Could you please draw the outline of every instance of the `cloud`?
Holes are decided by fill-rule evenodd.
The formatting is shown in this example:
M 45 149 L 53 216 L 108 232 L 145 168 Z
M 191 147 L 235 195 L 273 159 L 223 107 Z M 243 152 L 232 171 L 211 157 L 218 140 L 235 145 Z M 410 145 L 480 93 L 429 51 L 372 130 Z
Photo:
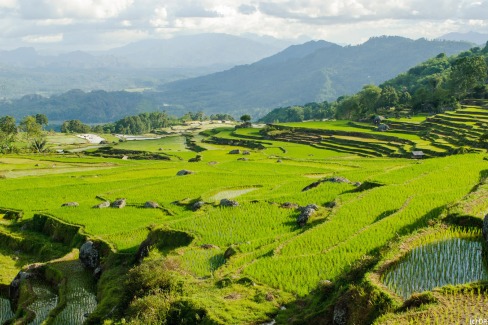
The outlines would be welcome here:
M 246 15 L 250 15 L 256 12 L 257 12 L 257 8 L 255 6 L 246 4 L 243 4 L 238 7 L 238 11 L 242 14 Z
M 223 16 L 219 13 L 213 10 L 209 10 L 202 7 L 186 7 L 180 9 L 176 11 L 174 15 L 177 17 L 186 18 L 211 18 L 219 17 Z
M 28 0 L 0 0 L 0 46 L 19 46 L 34 39 L 31 35 L 44 36 L 48 39 L 53 35 L 64 34 L 60 44 L 75 46 L 82 49 L 86 46 L 94 47 L 97 43 L 89 39 L 101 39 L 103 34 L 106 46 L 124 41 L 138 40 L 142 37 L 169 37 L 180 34 L 211 32 L 238 34 L 252 33 L 280 38 L 296 38 L 302 35 L 315 39 L 319 38 L 341 43 L 357 43 L 371 36 L 393 34 L 415 38 L 425 37 L 432 38 L 448 32 L 474 30 L 488 33 L 486 14 L 488 10 L 488 0 L 327 0 L 218 0 Z
M 63 35 L 64 34 L 60 33 L 59 34 L 47 35 L 27 35 L 23 37 L 22 36 L 22 40 L 28 43 L 57 43 L 62 41 L 63 39 Z
M 117 16 L 123 11 L 127 9 L 133 4 L 134 0 L 55 0 L 19 0 L 20 10 L 22 16 L 27 19 L 45 19 L 68 18 L 72 18 L 105 19 Z

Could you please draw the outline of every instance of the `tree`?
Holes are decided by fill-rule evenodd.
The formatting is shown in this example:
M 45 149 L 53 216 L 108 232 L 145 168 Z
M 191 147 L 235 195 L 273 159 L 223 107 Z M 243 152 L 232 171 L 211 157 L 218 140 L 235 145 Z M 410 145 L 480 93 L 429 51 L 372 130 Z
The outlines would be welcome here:
M 14 118 L 10 116 L 5 116 L 0 118 L 0 152 L 10 151 L 12 148 L 12 143 L 14 142 L 17 132 L 17 128 L 16 123 Z
M 240 118 L 241 121 L 245 123 L 248 122 L 252 121 L 251 120 L 251 116 L 247 114 L 243 115 Z
M 40 125 L 44 127 L 47 126 L 48 122 L 48 119 L 46 115 L 42 114 L 36 114 L 35 117 L 36 122 Z
M 32 116 L 25 116 L 20 123 L 20 128 L 24 133 L 26 139 L 30 140 L 41 135 L 42 133 L 42 127 L 41 125 L 37 123 L 36 118 Z
M 391 86 L 385 86 L 382 90 L 378 101 L 380 106 L 389 108 L 397 105 L 399 101 L 399 98 L 397 93 L 395 89 Z
M 63 123 L 61 127 L 61 132 L 66 133 L 87 133 L 91 131 L 91 127 L 85 124 L 84 124 L 79 120 L 70 120 L 63 122 Z
M 484 85 L 487 79 L 488 67 L 486 62 L 483 56 L 474 56 L 470 57 L 463 57 L 455 61 L 451 69 L 451 76 L 450 74 L 452 89 L 458 98 L 463 98 L 472 90 L 477 86 Z
M 375 108 L 383 90 L 379 87 L 374 85 L 365 85 L 362 90 L 358 94 L 359 98 L 359 102 L 362 114 L 364 115 L 368 113 L 376 112 Z

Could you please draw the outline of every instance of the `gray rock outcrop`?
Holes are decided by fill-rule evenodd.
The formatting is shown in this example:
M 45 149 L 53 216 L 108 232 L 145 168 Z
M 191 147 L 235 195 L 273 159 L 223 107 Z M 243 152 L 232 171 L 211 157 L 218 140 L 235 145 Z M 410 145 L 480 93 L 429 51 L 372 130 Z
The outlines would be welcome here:
M 181 170 L 177 172 L 177 176 L 181 176 L 193 174 L 193 172 L 189 170 Z
M 346 183 L 350 184 L 351 182 L 351 181 L 344 177 L 340 176 L 335 176 L 324 179 L 323 181 L 327 182 L 340 183 Z
M 120 209 L 125 207 L 126 205 L 126 199 L 124 198 L 120 198 L 118 199 L 113 202 L 112 201 L 111 207 L 114 208 L 118 208 Z
M 100 255 L 97 249 L 92 241 L 86 241 L 81 247 L 79 251 L 79 259 L 84 266 L 91 269 L 95 270 L 96 269 L 100 266 Z
M 160 207 L 158 203 L 153 201 L 147 201 L 144 205 L 145 208 L 150 208 L 155 209 Z
M 93 206 L 93 208 L 97 208 L 99 209 L 106 208 L 110 207 L 110 201 L 105 201 L 97 205 Z
M 314 204 L 310 204 L 304 207 L 300 207 L 299 209 L 301 212 L 301 213 L 297 218 L 297 222 L 300 227 L 303 227 L 308 221 L 311 216 L 318 210 L 318 206 Z
M 220 205 L 223 206 L 228 207 L 232 207 L 239 206 L 239 203 L 236 201 L 227 199 L 223 199 L 220 201 Z
M 78 207 L 79 205 L 79 203 L 77 202 L 67 202 L 63 204 L 62 203 L 62 207 Z
M 234 150 L 229 151 L 229 154 L 239 154 L 242 152 L 238 149 L 234 149 Z
M 200 209 L 201 208 L 205 205 L 205 202 L 203 201 L 199 201 L 195 202 L 192 206 L 192 209 L 195 211 Z

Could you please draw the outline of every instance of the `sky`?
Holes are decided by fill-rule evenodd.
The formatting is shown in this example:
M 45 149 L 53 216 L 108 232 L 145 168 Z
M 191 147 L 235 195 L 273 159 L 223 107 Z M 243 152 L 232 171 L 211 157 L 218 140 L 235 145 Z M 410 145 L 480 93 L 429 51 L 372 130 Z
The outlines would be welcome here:
M 56 51 L 87 50 L 103 50 L 150 38 L 170 38 L 179 35 L 201 33 L 224 33 L 236 35 L 253 34 L 284 39 L 320 39 L 342 44 L 360 44 L 373 36 L 396 35 L 417 39 L 423 37 L 432 39 L 450 32 L 462 32 L 475 31 L 488 34 L 488 0 L 258 0 L 252 1 L 234 0 L 41 0 L 0 0 L 0 51 L 23 46 L 30 46 L 40 49 Z

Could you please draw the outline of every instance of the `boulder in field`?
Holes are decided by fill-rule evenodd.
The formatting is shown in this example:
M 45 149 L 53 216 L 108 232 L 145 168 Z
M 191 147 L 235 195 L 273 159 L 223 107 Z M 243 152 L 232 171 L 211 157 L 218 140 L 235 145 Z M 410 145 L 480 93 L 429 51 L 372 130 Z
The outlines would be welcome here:
M 382 132 L 387 131 L 389 130 L 389 126 L 385 124 L 382 123 L 378 125 L 377 130 Z
M 203 201 L 198 201 L 194 203 L 193 202 L 192 209 L 195 211 L 200 209 L 201 208 L 205 205 L 205 202 Z
M 234 149 L 234 150 L 229 151 L 229 154 L 239 154 L 242 152 L 238 149 Z
M 326 178 L 322 181 L 326 182 L 341 183 L 346 183 L 350 184 L 351 182 L 351 181 L 344 177 L 340 176 L 332 176 L 334 177 Z
M 244 155 L 250 155 L 251 154 L 250 151 L 246 150 L 245 150 L 241 153 Z
M 88 268 L 95 269 L 100 266 L 100 255 L 93 242 L 89 240 L 88 239 L 81 247 L 79 251 L 79 259 L 84 266 Z
M 126 199 L 124 198 L 120 198 L 116 200 L 111 204 L 112 209 L 113 208 L 118 208 L 120 209 L 125 207 L 126 205 Z
M 297 218 L 297 222 L 300 227 L 303 227 L 308 221 L 311 216 L 318 210 L 318 206 L 314 204 L 310 204 L 304 207 L 300 207 L 299 209 L 301 212 L 301 213 Z
M 228 207 L 232 207 L 239 206 L 239 203 L 236 201 L 227 199 L 223 199 L 220 201 L 220 205 L 223 206 Z
M 79 205 L 79 203 L 77 202 L 67 202 L 63 204 L 62 203 L 62 207 L 78 207 Z
M 97 208 L 99 209 L 106 208 L 110 207 L 110 201 L 105 201 L 97 205 L 93 206 L 93 208 Z
M 144 205 L 145 208 L 154 208 L 152 209 L 158 208 L 160 207 L 158 203 L 153 201 L 147 201 Z
M 177 176 L 181 176 L 193 174 L 195 172 L 188 170 L 181 170 L 177 172 Z

